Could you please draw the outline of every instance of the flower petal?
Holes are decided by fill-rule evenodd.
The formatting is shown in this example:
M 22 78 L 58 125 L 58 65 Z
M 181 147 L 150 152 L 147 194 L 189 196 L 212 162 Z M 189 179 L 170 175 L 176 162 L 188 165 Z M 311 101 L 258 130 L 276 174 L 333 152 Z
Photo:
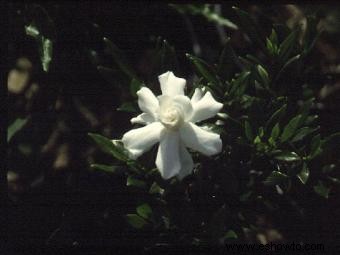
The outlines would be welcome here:
M 191 103 L 193 104 L 198 102 L 202 97 L 203 92 L 202 91 L 200 88 L 196 88 L 193 95 L 191 99 Z
M 138 116 L 131 119 L 130 122 L 133 124 L 141 124 L 145 125 L 151 123 L 155 121 L 155 118 L 151 115 L 147 113 L 143 113 L 139 115 Z
M 160 138 L 160 134 L 164 127 L 160 122 L 155 122 L 143 127 L 131 130 L 124 134 L 122 140 L 123 143 L 125 148 L 130 152 L 132 158 L 135 159 L 137 158 L 145 152 L 149 150 L 154 144 L 158 142 Z
M 187 122 L 187 120 L 191 119 L 191 117 L 193 113 L 193 107 L 190 100 L 187 96 L 179 95 L 178 95 L 173 98 L 173 103 L 181 108 L 182 111 L 184 115 L 184 118 Z
M 138 92 L 137 90 L 138 100 L 138 104 L 140 109 L 144 112 L 149 114 L 153 116 L 155 116 L 155 112 L 156 112 L 159 106 L 158 100 L 150 89 L 146 87 L 142 87 Z
M 218 102 L 214 99 L 209 91 L 200 99 L 200 100 L 195 103 L 193 103 L 193 114 L 190 120 L 192 122 L 197 122 L 210 118 L 214 116 L 220 111 L 223 106 L 224 105 Z
M 191 156 L 187 149 L 185 147 L 183 143 L 181 143 L 180 148 L 180 154 L 181 166 L 181 170 L 179 171 L 178 178 L 181 180 L 188 175 L 192 173 L 193 168 L 194 164 Z
M 203 129 L 192 123 L 185 123 L 179 130 L 180 136 L 182 140 L 186 146 L 205 155 L 210 156 L 221 152 L 222 148 L 222 142 L 219 135 L 215 133 L 207 131 Z
M 163 95 L 173 96 L 178 95 L 184 95 L 184 88 L 186 84 L 186 80 L 185 79 L 176 77 L 171 71 L 169 71 L 163 74 L 158 77 L 160 83 L 161 89 Z
M 165 129 L 161 134 L 160 142 L 156 159 L 156 165 L 164 179 L 168 179 L 178 174 L 181 168 L 180 156 L 179 151 L 179 136 L 178 132 L 169 131 Z

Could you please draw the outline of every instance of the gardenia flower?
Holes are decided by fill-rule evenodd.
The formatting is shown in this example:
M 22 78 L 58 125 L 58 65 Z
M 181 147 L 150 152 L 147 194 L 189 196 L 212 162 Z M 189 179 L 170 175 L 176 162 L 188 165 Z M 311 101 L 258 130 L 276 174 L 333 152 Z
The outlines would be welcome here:
M 180 180 L 190 174 L 193 169 L 193 160 L 186 147 L 188 147 L 205 155 L 210 156 L 219 153 L 222 148 L 222 142 L 219 135 L 197 126 L 196 123 L 214 116 L 220 111 L 223 105 L 215 100 L 209 91 L 203 95 L 202 89 L 196 88 L 191 99 L 184 95 L 184 89 L 186 84 L 186 80 L 175 76 L 172 72 L 168 71 L 158 77 L 161 87 L 162 95 L 156 97 L 150 89 L 146 87 L 142 87 L 137 93 L 138 97 L 138 104 L 143 113 L 131 119 L 131 123 L 136 123 L 146 125 L 143 127 L 131 130 L 123 135 L 122 141 L 125 147 L 129 152 L 131 158 L 136 159 L 145 152 L 152 148 L 152 146 L 159 142 L 158 152 L 156 159 L 156 165 L 165 180 L 177 175 Z

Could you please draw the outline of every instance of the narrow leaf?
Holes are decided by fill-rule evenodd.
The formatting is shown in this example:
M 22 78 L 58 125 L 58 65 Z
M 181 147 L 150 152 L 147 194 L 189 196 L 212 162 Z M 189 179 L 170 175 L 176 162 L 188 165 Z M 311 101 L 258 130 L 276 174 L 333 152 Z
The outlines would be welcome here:
M 298 115 L 289 121 L 289 122 L 285 127 L 283 130 L 283 132 L 280 138 L 281 142 L 285 142 L 289 139 L 294 135 L 296 131 L 299 126 L 300 120 L 302 116 L 303 115 Z
M 302 183 L 305 184 L 306 184 L 307 181 L 309 177 L 310 173 L 309 169 L 308 168 L 306 163 L 303 163 L 303 166 L 301 172 L 297 174 L 297 176 Z
M 274 157 L 277 159 L 281 161 L 284 161 L 289 162 L 301 160 L 301 158 L 294 152 L 282 152 L 278 154 Z
M 263 185 L 270 186 L 277 185 L 283 182 L 288 179 L 288 176 L 284 174 L 281 172 L 277 171 L 273 171 L 266 179 L 263 183 L 265 184 Z
M 28 118 L 23 119 L 19 118 L 18 117 L 7 129 L 7 143 L 9 143 L 9 142 L 16 133 L 24 127 L 28 120 Z

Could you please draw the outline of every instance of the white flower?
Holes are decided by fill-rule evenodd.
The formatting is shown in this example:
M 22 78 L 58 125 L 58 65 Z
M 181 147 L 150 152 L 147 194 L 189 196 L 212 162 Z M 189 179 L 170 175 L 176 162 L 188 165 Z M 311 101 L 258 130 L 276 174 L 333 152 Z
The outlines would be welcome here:
M 156 159 L 156 165 L 165 180 L 177 175 L 180 180 L 191 173 L 193 168 L 193 161 L 186 147 L 188 147 L 205 155 L 211 156 L 220 152 L 222 148 L 222 142 L 219 135 L 209 131 L 205 130 L 194 123 L 213 117 L 219 112 L 223 105 L 219 102 L 215 101 L 210 92 L 206 92 L 204 96 L 201 89 L 196 88 L 194 93 L 191 99 L 184 95 L 184 89 L 186 84 L 186 80 L 175 76 L 172 72 L 168 71 L 158 77 L 161 87 L 162 95 L 156 97 L 149 88 L 143 87 L 137 92 L 138 98 L 138 104 L 143 113 L 131 119 L 131 123 L 136 123 L 145 125 L 145 127 L 134 129 L 124 134 L 122 141 L 125 147 L 130 153 L 130 157 L 135 159 L 150 149 L 155 144 L 159 142 L 158 152 Z

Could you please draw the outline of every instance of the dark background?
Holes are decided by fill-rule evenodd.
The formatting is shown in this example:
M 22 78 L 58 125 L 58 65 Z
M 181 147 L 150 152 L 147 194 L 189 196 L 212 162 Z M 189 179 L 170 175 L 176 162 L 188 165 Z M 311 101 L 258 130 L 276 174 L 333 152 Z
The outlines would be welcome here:
M 8 243 L 12 246 L 71 245 L 70 246 L 152 244 L 153 240 L 147 233 L 136 235 L 127 227 L 122 215 L 133 208 L 136 194 L 126 188 L 125 179 L 89 170 L 90 162 L 110 162 L 111 158 L 101 152 L 87 136 L 88 132 L 100 133 L 110 137 L 120 138 L 125 131 L 133 114 L 115 111 L 123 101 L 133 99 L 127 93 L 103 79 L 96 70 L 96 60 L 109 67 L 113 62 L 103 54 L 103 35 L 113 41 L 124 53 L 137 74 L 152 86 L 157 87 L 157 66 L 153 66 L 152 55 L 156 38 L 160 36 L 168 41 L 176 49 L 179 65 L 178 74 L 182 77 L 193 77 L 192 68 L 184 53 L 193 53 L 193 45 L 198 42 L 201 49 L 201 57 L 208 62 L 215 62 L 223 46 L 215 25 L 198 16 L 187 16 L 194 30 L 194 37 L 184 17 L 166 4 L 144 2 L 128 4 L 105 2 L 90 2 L 78 1 L 59 3 L 39 3 L 44 7 L 54 24 L 53 32 L 46 30 L 54 39 L 53 59 L 48 74 L 41 70 L 36 42 L 25 34 L 24 27 L 30 20 L 32 4 L 16 3 L 9 4 L 9 39 L 8 48 L 10 69 L 17 68 L 17 59 L 25 56 L 33 65 L 27 86 L 21 94 L 8 93 L 8 122 L 10 123 L 18 117 L 31 116 L 29 124 L 15 136 L 8 150 L 8 169 L 17 175 L 9 183 Z M 281 217 L 266 216 L 262 225 L 264 229 L 269 227 L 280 228 L 286 240 L 303 240 L 316 243 L 338 243 L 340 238 L 338 224 L 340 212 L 339 198 L 331 195 L 328 201 L 305 193 L 306 216 L 303 222 L 297 221 L 297 217 L 288 205 L 284 205 Z M 340 26 L 335 25 L 335 29 L 326 31 L 319 40 L 313 53 L 316 65 L 321 71 L 310 78 L 314 81 L 316 93 L 323 105 L 319 115 L 324 133 L 339 130 L 340 117 L 339 42 Z M 271 26 L 267 19 L 274 17 L 282 22 L 293 19 L 293 11 L 282 6 L 252 6 L 244 4 L 239 7 L 254 13 L 266 32 Z M 318 10 L 318 15 L 326 19 L 331 13 L 339 23 L 339 6 L 316 6 L 294 6 L 303 13 Z M 234 49 L 238 55 L 257 50 L 245 42 L 238 32 L 226 30 L 226 34 L 232 38 Z M 233 20 L 234 16 L 229 5 L 224 5 L 223 15 Z M 326 85 L 334 90 L 322 99 L 319 93 Z M 33 84 L 37 84 L 37 90 L 32 97 L 26 95 Z M 20 144 L 28 145 L 30 151 L 25 154 L 19 148 Z M 98 52 L 98 60 L 91 57 L 90 50 Z M 127 83 L 123 78 L 117 82 L 124 87 Z

